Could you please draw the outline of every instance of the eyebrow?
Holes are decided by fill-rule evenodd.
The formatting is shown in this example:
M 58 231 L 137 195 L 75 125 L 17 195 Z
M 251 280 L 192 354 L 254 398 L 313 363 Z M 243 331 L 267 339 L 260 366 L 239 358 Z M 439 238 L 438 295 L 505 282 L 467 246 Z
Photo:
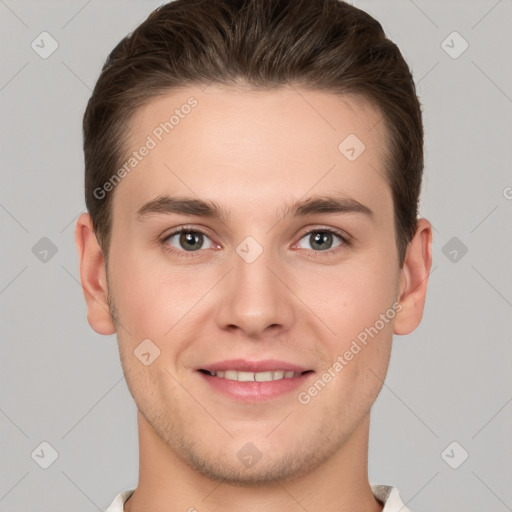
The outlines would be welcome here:
M 229 213 L 221 207 L 218 203 L 185 196 L 174 197 L 166 195 L 158 197 L 149 201 L 139 208 L 137 212 L 137 218 L 141 220 L 153 214 L 177 214 L 190 215 L 218 219 L 225 222 L 229 219 Z M 343 195 L 333 195 L 331 196 L 316 196 L 285 205 L 281 211 L 282 217 L 289 215 L 296 217 L 303 217 L 321 214 L 361 213 L 373 218 L 373 213 L 371 209 L 354 199 Z

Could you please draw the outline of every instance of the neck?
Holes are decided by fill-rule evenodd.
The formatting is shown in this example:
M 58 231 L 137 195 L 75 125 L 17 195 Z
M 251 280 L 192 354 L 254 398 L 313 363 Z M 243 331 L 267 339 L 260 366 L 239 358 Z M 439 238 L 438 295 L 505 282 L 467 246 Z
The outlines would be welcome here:
M 176 511 L 219 512 L 257 511 L 276 512 L 293 508 L 316 512 L 380 512 L 384 506 L 373 496 L 368 480 L 367 471 L 369 424 L 369 415 L 365 416 L 345 444 L 338 449 L 330 458 L 308 473 L 286 481 L 276 481 L 271 485 L 241 487 L 211 480 L 193 469 L 182 460 L 158 437 L 139 411 L 138 413 L 139 445 L 139 481 L 137 489 L 124 505 L 125 512 L 172 512 Z

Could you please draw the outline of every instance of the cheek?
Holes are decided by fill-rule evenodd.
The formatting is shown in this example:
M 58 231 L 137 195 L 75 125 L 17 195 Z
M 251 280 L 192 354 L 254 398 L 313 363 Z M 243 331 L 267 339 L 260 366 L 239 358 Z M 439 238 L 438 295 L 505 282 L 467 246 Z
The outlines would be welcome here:
M 359 292 L 346 295 L 342 309 L 337 310 L 330 305 L 330 316 L 325 312 L 326 321 L 336 334 L 324 336 L 323 347 L 326 353 L 324 363 L 318 372 L 317 379 L 310 388 L 302 390 L 298 398 L 301 404 L 312 404 L 310 411 L 313 416 L 320 414 L 320 409 L 330 403 L 330 414 L 342 419 L 337 428 L 345 428 L 369 412 L 381 389 L 387 372 L 392 345 L 394 309 L 389 287 L 381 289 L 371 286 L 364 287 L 359 279 L 356 281 Z
M 335 269 L 330 269 L 324 273 L 302 273 L 299 295 L 324 323 L 329 329 L 334 344 L 344 344 L 347 340 L 355 337 L 366 328 L 373 326 L 378 319 L 390 309 L 395 301 L 398 283 L 399 273 L 396 263 L 392 258 L 387 258 L 385 254 L 381 254 L 379 258 L 370 257 L 340 265 Z M 391 326 L 394 315 L 392 310 L 388 316 L 385 328 L 378 324 L 384 331 Z
M 331 380 L 327 386 L 329 390 L 319 402 L 326 400 L 342 408 L 351 403 L 351 410 L 363 414 L 372 404 L 380 391 L 387 369 L 392 346 L 393 326 L 397 306 L 394 307 L 399 274 L 393 251 L 386 252 L 381 250 L 378 257 L 366 257 L 357 262 L 343 266 L 320 279 L 308 279 L 302 293 L 311 299 L 311 308 L 329 329 L 323 337 L 323 346 L 326 353 L 325 366 L 319 374 L 319 379 Z M 321 382 L 317 388 L 322 388 Z
M 156 258 L 142 252 L 131 251 L 130 256 L 117 259 L 111 278 L 111 291 L 120 321 L 135 341 L 148 338 L 157 340 L 172 336 L 173 328 L 177 330 L 182 326 L 181 321 L 193 318 L 195 311 L 194 306 L 209 290 L 216 279 L 211 270 L 195 271 L 187 270 L 186 267 L 167 264 L 164 258 Z

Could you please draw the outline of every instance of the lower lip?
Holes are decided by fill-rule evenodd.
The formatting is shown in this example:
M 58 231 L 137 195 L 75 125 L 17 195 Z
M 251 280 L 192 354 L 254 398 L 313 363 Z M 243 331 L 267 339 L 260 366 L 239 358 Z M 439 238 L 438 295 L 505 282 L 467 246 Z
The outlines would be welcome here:
M 211 386 L 216 390 L 230 397 L 244 401 L 250 401 L 254 402 L 272 399 L 290 392 L 304 385 L 306 380 L 314 373 L 312 372 L 303 374 L 297 377 L 287 378 L 265 382 L 260 382 L 252 381 L 246 382 L 216 377 L 200 372 L 197 373 Z

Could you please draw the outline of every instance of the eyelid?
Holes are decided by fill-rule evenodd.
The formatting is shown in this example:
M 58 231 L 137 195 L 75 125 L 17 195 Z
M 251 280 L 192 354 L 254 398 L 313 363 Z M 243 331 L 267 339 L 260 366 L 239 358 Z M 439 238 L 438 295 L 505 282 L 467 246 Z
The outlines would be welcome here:
M 305 236 L 315 232 L 329 232 L 334 234 L 340 237 L 345 244 L 350 244 L 352 239 L 350 235 L 344 231 L 338 228 L 334 228 L 330 226 L 318 225 L 314 225 L 316 226 L 304 228 L 307 229 L 299 236 L 299 241 Z M 316 251 L 319 252 L 328 252 L 326 251 Z
M 218 245 L 206 231 L 202 228 L 196 226 L 182 225 L 172 229 L 170 232 L 163 235 L 160 240 L 160 243 L 164 251 L 177 255 L 185 257 L 191 257 L 193 258 L 199 256 L 205 249 L 200 250 L 196 251 L 188 251 L 176 249 L 175 247 L 170 246 L 167 242 L 168 240 L 176 235 L 180 234 L 184 232 L 189 232 L 200 233 L 204 236 L 210 239 L 214 245 Z
M 180 225 L 172 229 L 168 232 L 167 231 L 162 235 L 161 240 L 163 241 L 177 234 L 184 232 L 198 232 L 210 238 L 212 238 L 205 229 L 205 228 L 194 225 Z
M 165 251 L 181 255 L 185 257 L 195 257 L 207 249 L 201 249 L 197 251 L 190 251 L 180 250 L 173 247 L 166 243 L 168 239 L 178 234 L 185 232 L 195 232 L 200 233 L 208 238 L 216 245 L 220 245 L 213 241 L 212 237 L 201 227 L 189 225 L 181 225 L 171 230 L 171 232 L 164 234 L 160 240 Z M 329 255 L 338 251 L 342 246 L 351 247 L 352 243 L 352 238 L 345 231 L 328 226 L 316 225 L 316 226 L 305 228 L 293 246 L 297 245 L 304 237 L 316 232 L 327 232 L 333 234 L 341 239 L 341 245 L 334 248 L 323 251 L 313 251 L 314 255 Z
M 299 236 L 298 241 L 293 244 L 293 247 L 299 244 L 304 237 L 318 232 L 326 232 L 332 234 L 340 239 L 340 245 L 333 248 L 322 251 L 307 250 L 306 253 L 307 257 L 313 258 L 334 256 L 335 255 L 342 251 L 352 247 L 353 243 L 352 237 L 342 230 L 328 226 L 315 225 L 317 226 L 305 228 L 307 229 Z

